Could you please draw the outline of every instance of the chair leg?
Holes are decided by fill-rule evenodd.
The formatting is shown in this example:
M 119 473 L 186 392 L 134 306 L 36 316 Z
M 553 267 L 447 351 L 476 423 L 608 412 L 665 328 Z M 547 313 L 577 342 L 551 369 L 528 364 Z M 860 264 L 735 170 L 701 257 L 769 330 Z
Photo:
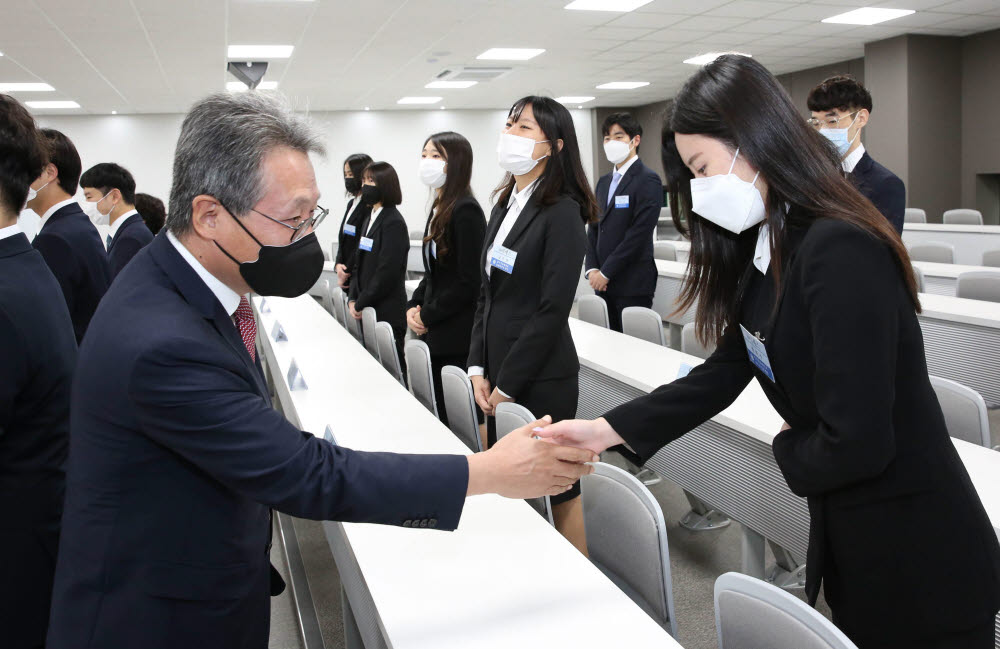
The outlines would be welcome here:
M 693 531 L 704 531 L 718 529 L 728 526 L 731 521 L 727 516 L 712 508 L 698 497 L 686 491 L 685 495 L 691 505 L 692 509 L 680 519 L 679 524 L 686 529 Z

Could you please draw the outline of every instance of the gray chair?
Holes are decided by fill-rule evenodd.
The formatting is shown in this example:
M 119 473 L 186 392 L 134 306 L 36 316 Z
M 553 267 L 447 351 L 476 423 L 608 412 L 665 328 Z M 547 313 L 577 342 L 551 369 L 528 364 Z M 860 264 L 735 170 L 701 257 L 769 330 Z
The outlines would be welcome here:
M 983 225 L 983 218 L 981 212 L 973 209 L 954 209 L 943 212 L 943 224 Z
M 365 307 L 362 311 L 361 327 L 364 345 L 375 358 L 379 360 L 379 353 L 376 338 L 376 325 L 378 321 L 376 312 L 373 307 Z
M 664 333 L 662 317 L 655 311 L 644 307 L 627 307 L 622 310 L 621 316 L 623 333 L 661 346 L 667 346 L 667 341 Z
M 609 317 L 607 304 L 604 299 L 596 295 L 582 295 L 577 300 L 578 312 L 578 316 L 580 320 L 605 328 L 609 328 Z
M 417 399 L 423 405 L 437 417 L 439 416 L 435 396 L 431 358 L 428 346 L 422 340 L 410 339 L 404 344 L 404 354 L 406 361 L 406 369 L 410 391 Z
M 374 328 L 375 338 L 377 349 L 377 355 L 383 367 L 397 380 L 405 386 L 393 331 L 391 325 L 386 322 L 377 322 Z
M 333 303 L 335 320 L 336 319 L 340 325 L 346 327 L 347 324 L 346 319 L 347 317 L 343 291 L 339 286 L 332 289 L 331 294 L 331 298 Z
M 917 286 L 918 292 L 922 293 L 926 292 L 926 283 L 924 274 L 921 268 L 916 266 L 912 266 Z
M 957 382 L 934 376 L 929 376 L 931 383 L 943 411 L 949 436 L 989 448 L 991 444 L 991 434 L 986 403 L 979 393 Z
M 969 271 L 958 274 L 956 285 L 956 296 L 962 298 L 995 302 L 1000 302 L 1000 271 Z
M 483 451 L 477 416 L 477 406 L 475 402 L 472 385 L 466 371 L 456 366 L 446 366 L 441 369 L 441 376 L 443 399 L 449 428 L 472 452 L 479 452 Z
M 917 208 L 906 208 L 904 212 L 904 223 L 927 223 L 927 219 L 925 210 Z
M 702 344 L 698 339 L 696 334 L 695 323 L 686 323 L 682 329 L 682 333 L 681 352 L 704 359 L 706 359 L 716 350 L 716 342 L 711 342 L 707 346 Z
M 424 236 L 423 230 L 410 230 L 408 236 L 411 241 L 422 240 Z
M 330 314 L 335 316 L 335 308 L 332 296 L 332 289 L 328 280 L 322 280 L 320 284 L 321 294 L 321 299 L 324 307 Z
M 613 582 L 662 627 L 677 638 L 677 631 L 672 589 L 667 531 L 662 511 L 656 499 L 642 483 L 626 471 L 605 463 L 594 463 L 594 473 L 581 478 L 584 521 L 589 559 Z
M 357 340 L 363 343 L 363 335 L 361 321 L 357 320 L 351 315 L 348 307 L 349 299 L 345 291 L 343 295 L 343 301 L 346 326 L 349 333 Z
M 982 265 L 990 267 L 1000 267 L 1000 250 L 991 250 L 983 253 Z
M 521 405 L 511 402 L 504 402 L 497 405 L 495 412 L 497 441 L 515 430 L 533 422 L 537 419 L 531 412 Z M 547 495 L 540 498 L 526 499 L 526 502 L 530 505 L 551 524 L 554 525 L 550 499 Z
M 856 645 L 823 615 L 792 594 L 765 582 L 739 573 L 730 572 L 722 575 L 715 581 L 714 596 L 719 649 L 857 649 Z
M 913 244 L 909 249 L 911 260 L 938 263 L 954 263 L 954 249 L 952 245 L 944 243 L 932 242 Z
M 672 243 L 665 241 L 654 241 L 654 259 L 657 259 L 671 261 L 677 261 L 677 249 Z

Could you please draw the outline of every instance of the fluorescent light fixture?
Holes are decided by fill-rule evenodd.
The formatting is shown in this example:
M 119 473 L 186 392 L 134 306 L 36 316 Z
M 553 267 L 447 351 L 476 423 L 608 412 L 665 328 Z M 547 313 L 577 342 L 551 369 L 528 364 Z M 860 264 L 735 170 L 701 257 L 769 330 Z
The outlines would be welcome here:
M 824 19 L 820 22 L 826 23 L 860 25 L 868 26 L 884 22 L 895 19 L 915 13 L 915 10 L 864 7 Z
M 370 111 L 370 107 L 369 106 L 365 106 L 364 109 L 366 111 Z
M 596 86 L 597 89 L 608 90 L 629 90 L 638 88 L 648 86 L 650 82 L 632 81 L 622 81 L 618 82 L 610 82 Z
M 74 101 L 26 101 L 25 105 L 31 108 L 44 109 L 71 109 L 80 108 L 80 105 Z
M 253 60 L 290 58 L 295 47 L 291 45 L 230 45 L 228 48 L 228 59 Z
M 725 54 L 733 54 L 748 57 L 753 57 L 749 54 L 740 52 L 709 52 L 684 60 L 683 63 L 688 64 L 702 66 L 712 62 L 717 58 Z
M 111 115 L 117 115 L 118 113 L 118 111 L 116 110 L 112 110 L 111 113 Z
M 248 86 L 242 82 L 238 81 L 230 81 L 226 83 L 226 90 L 234 92 L 240 92 L 248 90 Z M 263 81 L 257 86 L 256 90 L 276 90 L 278 86 L 278 81 Z
M 441 106 L 440 109 L 441 110 L 445 110 L 446 108 L 445 106 Z
M 545 52 L 545 49 L 517 48 L 492 48 L 477 56 L 478 60 L 529 60 Z
M 0 57 L 3 57 L 4 55 L 4 53 L 2 52 L 0 52 Z
M 405 96 L 398 100 L 396 104 L 433 104 L 441 101 L 443 97 L 421 96 Z
M 592 96 L 564 96 L 556 98 L 556 101 L 562 104 L 580 104 L 585 103 L 591 101 L 596 98 Z
M 575 0 L 564 6 L 564 9 L 573 10 L 603 11 L 624 13 L 633 11 L 637 8 L 649 3 L 653 0 Z
M 424 86 L 428 89 L 465 89 L 473 86 L 477 84 L 477 81 L 433 81 Z
M 32 83 L 0 83 L 0 92 L 49 92 L 55 90 L 52 86 L 46 83 Z

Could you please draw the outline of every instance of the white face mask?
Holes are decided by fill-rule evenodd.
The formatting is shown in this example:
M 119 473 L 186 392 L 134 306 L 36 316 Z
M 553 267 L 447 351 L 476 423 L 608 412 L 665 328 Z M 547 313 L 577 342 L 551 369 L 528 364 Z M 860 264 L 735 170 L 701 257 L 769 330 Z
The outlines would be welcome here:
M 694 178 L 690 180 L 693 211 L 703 218 L 734 233 L 738 234 L 763 221 L 766 215 L 764 203 L 760 192 L 754 184 L 759 176 L 759 170 L 751 183 L 732 173 L 739 152 L 737 148 L 729 172 L 704 178 Z
M 114 210 L 114 206 L 109 210 L 108 214 L 104 214 L 99 210 L 98 206 L 110 193 L 93 202 L 85 202 L 81 203 L 81 207 L 84 212 L 92 221 L 96 225 L 108 225 L 110 221 L 110 213 Z
M 29 184 L 28 195 L 25 204 L 25 210 L 27 205 L 37 197 L 39 191 L 43 190 L 49 183 L 48 181 L 38 190 L 33 189 Z
M 838 151 L 842 158 L 847 155 L 848 151 L 860 133 L 860 128 L 855 134 L 854 138 L 849 138 L 849 129 L 854 125 L 858 118 L 859 112 L 848 127 L 843 129 L 821 129 L 820 133 L 836 145 Z
M 537 160 L 532 157 L 535 145 L 549 141 L 537 141 L 529 138 L 507 133 L 501 133 L 497 146 L 498 160 L 500 167 L 506 171 L 516 176 L 527 174 L 537 165 L 538 161 L 548 156 L 548 153 Z
M 609 140 L 603 144 L 606 157 L 610 163 L 617 165 L 626 160 L 632 150 L 631 141 L 627 142 L 616 140 Z
M 419 174 L 421 182 L 434 189 L 440 188 L 445 184 L 446 176 L 444 169 L 446 161 L 440 159 L 426 158 L 422 158 L 419 167 Z

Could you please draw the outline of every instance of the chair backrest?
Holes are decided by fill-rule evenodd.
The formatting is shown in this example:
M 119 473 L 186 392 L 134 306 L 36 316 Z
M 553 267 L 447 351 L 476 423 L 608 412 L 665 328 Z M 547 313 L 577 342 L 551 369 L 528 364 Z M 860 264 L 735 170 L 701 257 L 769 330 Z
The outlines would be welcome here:
M 962 298 L 996 302 L 1000 302 L 1000 271 L 968 271 L 959 274 L 956 283 L 956 296 Z
M 536 420 L 535 416 L 525 407 L 512 402 L 504 402 L 497 405 L 495 412 L 496 436 L 498 441 L 511 432 Z M 551 524 L 554 525 L 550 499 L 547 495 L 541 498 L 525 499 L 530 505 Z
M 375 337 L 378 357 L 383 367 L 395 378 L 401 383 L 405 385 L 402 375 L 402 369 L 400 364 L 393 331 L 391 325 L 386 322 L 377 322 L 375 326 Z
M 917 266 L 912 266 L 918 290 L 918 292 L 922 293 L 926 292 L 926 286 L 925 277 L 923 272 L 921 268 Z
M 363 335 L 361 321 L 357 320 L 351 315 L 348 307 L 349 303 L 349 299 L 346 291 L 344 294 L 344 308 L 346 327 L 355 339 L 363 343 Z
M 991 444 L 991 436 L 987 406 L 981 395 L 973 389 L 956 382 L 931 375 L 930 380 L 943 412 L 948 432 L 951 437 L 989 448 Z
M 954 255 L 954 249 L 952 245 L 944 243 L 932 242 L 913 244 L 909 249 L 911 260 L 938 263 L 953 263 Z
M 996 267 L 1000 267 L 1000 250 L 991 250 L 983 253 L 982 265 L 985 266 Z
M 654 241 L 654 259 L 657 259 L 671 261 L 677 261 L 677 249 L 673 244 L 667 241 Z
M 607 303 L 601 297 L 590 294 L 581 295 L 577 300 L 578 312 L 578 316 L 580 320 L 609 329 L 609 319 Z
M 332 296 L 332 289 L 329 280 L 321 280 L 320 286 L 321 290 L 321 299 L 324 307 L 331 315 L 335 315 L 335 308 Z
M 904 223 L 926 223 L 927 219 L 925 210 L 918 208 L 906 208 L 904 212 Z
M 856 645 L 831 622 L 802 600 L 778 587 L 740 573 L 729 572 L 722 575 L 715 581 L 714 598 L 719 649 L 767 648 L 772 649 L 857 649 Z
M 980 211 L 972 209 L 954 209 L 943 212 L 943 224 L 983 225 L 983 218 Z
M 681 344 L 681 351 L 684 353 L 706 359 L 716 350 L 716 344 L 714 341 L 705 346 L 698 339 L 696 333 L 695 323 L 687 323 L 682 327 Z
M 482 442 L 479 432 L 476 406 L 472 385 L 466 371 L 456 366 L 446 366 L 441 368 L 441 379 L 444 404 L 449 427 L 456 436 L 474 452 L 482 451 Z
M 379 355 L 376 338 L 377 313 L 373 307 L 365 307 L 362 311 L 362 326 L 363 342 L 370 353 L 378 360 Z
M 675 619 L 666 524 L 659 503 L 641 481 L 622 469 L 603 463 L 594 463 L 594 473 L 581 478 L 584 522 L 589 559 L 659 624 L 677 638 Z
M 436 416 L 439 416 L 435 398 L 432 366 L 429 347 L 422 340 L 410 339 L 405 342 L 404 349 L 404 354 L 406 361 L 406 368 L 410 392 L 429 410 Z
M 667 341 L 664 333 L 662 317 L 655 311 L 644 307 L 627 307 L 622 310 L 621 316 L 623 333 L 662 346 L 667 346 Z
M 424 236 L 423 230 L 409 230 L 409 239 L 413 241 L 422 240 Z
M 333 304 L 335 319 L 343 326 L 347 326 L 347 318 L 345 302 L 343 291 L 339 286 L 332 288 L 331 297 Z

